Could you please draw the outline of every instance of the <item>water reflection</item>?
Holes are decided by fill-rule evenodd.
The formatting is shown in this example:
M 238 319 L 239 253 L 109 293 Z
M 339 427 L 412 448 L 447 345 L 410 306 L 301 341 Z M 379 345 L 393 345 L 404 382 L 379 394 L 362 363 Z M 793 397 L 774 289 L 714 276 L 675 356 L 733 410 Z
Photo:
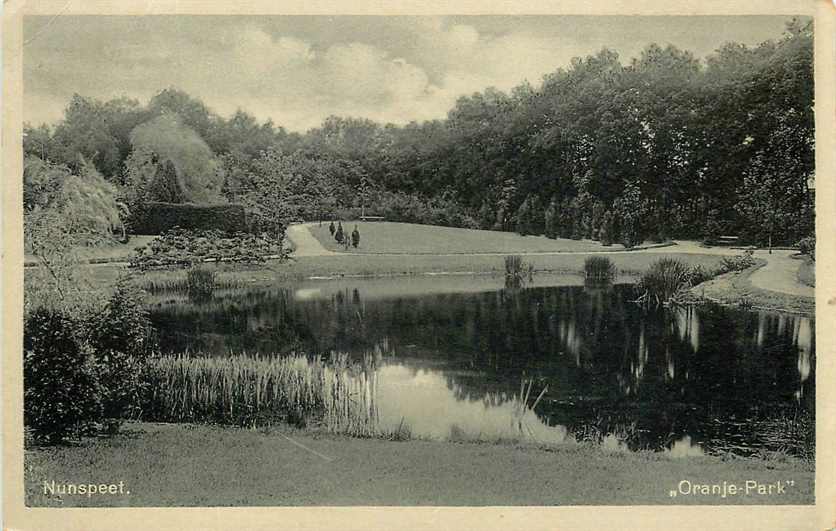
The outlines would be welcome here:
M 468 440 L 515 439 L 522 434 L 528 439 L 543 443 L 557 444 L 567 441 L 567 429 L 562 426 L 550 426 L 529 409 L 524 409 L 519 397 L 503 393 L 491 392 L 475 395 L 456 383 L 455 379 L 441 371 L 427 368 L 416 368 L 403 364 L 386 364 L 378 370 L 378 413 L 381 424 L 385 429 L 394 430 L 403 423 L 415 434 L 428 438 Z
M 630 301 L 635 297 L 629 286 L 589 287 L 571 286 L 417 295 L 415 286 L 402 287 L 393 279 L 391 296 L 385 296 L 385 284 L 375 283 L 368 298 L 364 286 L 342 282 L 224 295 L 199 305 L 181 301 L 157 306 L 151 313 L 164 345 L 173 351 L 200 351 L 210 355 L 225 355 L 228 351 L 327 353 L 341 350 L 359 356 L 373 350 L 385 355 L 378 382 L 380 414 L 388 422 L 408 420 L 413 432 L 436 438 L 490 434 L 503 437 L 521 380 L 534 379 L 539 387 L 549 389 L 528 426 L 547 441 L 593 425 L 604 435 L 631 426 L 627 444 L 632 448 L 668 448 L 685 438 L 707 451 L 751 452 L 759 448 L 798 447 L 799 436 L 780 426 L 801 424 L 786 419 L 814 418 L 815 327 L 811 318 L 709 306 L 644 312 Z

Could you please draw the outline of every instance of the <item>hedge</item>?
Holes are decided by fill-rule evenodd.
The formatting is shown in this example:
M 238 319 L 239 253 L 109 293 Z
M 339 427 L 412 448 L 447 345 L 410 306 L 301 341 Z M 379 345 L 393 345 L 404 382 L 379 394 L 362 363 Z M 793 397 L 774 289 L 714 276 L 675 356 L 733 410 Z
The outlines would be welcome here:
M 245 208 L 242 204 L 201 205 L 184 203 L 184 204 L 156 202 L 150 202 L 144 205 L 142 216 L 131 224 L 132 232 L 136 234 L 158 235 L 175 227 L 198 230 L 220 230 L 226 232 L 242 232 L 247 230 L 247 222 Z

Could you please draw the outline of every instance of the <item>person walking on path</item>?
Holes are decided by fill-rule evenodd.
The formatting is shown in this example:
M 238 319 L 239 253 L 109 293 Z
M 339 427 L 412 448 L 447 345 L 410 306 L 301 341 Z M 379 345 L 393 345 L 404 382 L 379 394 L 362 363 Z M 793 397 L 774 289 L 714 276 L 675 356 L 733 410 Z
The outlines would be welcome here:
M 359 246 L 360 238 L 360 234 L 356 224 L 351 234 L 351 240 L 352 244 L 355 249 Z
M 338 243 L 343 243 L 344 238 L 345 240 L 345 235 L 340 221 L 338 224 L 336 231 L 334 235 L 335 239 Z
M 333 237 L 334 236 L 336 229 L 332 219 L 332 221 L 330 222 L 329 229 L 330 233 Z

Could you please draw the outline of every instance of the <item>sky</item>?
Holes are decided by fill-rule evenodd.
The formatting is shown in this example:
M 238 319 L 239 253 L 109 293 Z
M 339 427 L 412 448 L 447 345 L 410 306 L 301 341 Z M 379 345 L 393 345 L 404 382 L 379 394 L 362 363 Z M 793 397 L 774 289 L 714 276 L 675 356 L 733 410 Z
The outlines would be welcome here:
M 616 51 L 625 64 L 649 43 L 672 44 L 703 58 L 729 40 L 754 45 L 780 36 L 789 17 L 757 16 L 720 17 L 484 16 L 439 17 L 311 16 L 179 16 L 84 16 L 28 17 L 24 20 L 24 121 L 34 124 L 57 122 L 73 93 L 105 100 L 126 95 L 144 102 L 161 90 L 173 86 L 201 99 L 214 112 L 228 117 L 239 108 L 291 131 L 304 131 L 321 123 L 329 115 L 362 117 L 389 124 L 444 118 L 458 97 L 493 87 L 506 91 L 526 80 L 537 86 L 545 75 L 568 65 L 573 57 L 594 54 L 605 46 Z

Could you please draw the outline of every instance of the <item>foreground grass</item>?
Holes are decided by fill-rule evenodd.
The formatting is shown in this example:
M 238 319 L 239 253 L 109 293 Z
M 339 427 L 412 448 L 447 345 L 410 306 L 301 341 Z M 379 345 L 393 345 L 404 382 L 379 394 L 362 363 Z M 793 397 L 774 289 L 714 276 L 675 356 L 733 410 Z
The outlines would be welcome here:
M 349 236 L 356 225 L 361 236 L 359 248 L 349 248 L 350 253 L 368 254 L 383 253 L 419 254 L 468 253 L 505 253 L 509 254 L 531 252 L 587 252 L 624 249 L 619 243 L 606 248 L 597 242 L 587 240 L 551 239 L 542 236 L 522 236 L 516 233 L 391 222 L 345 222 L 342 227 Z M 330 233 L 327 223 L 320 225 L 309 225 L 309 230 L 326 249 L 333 251 L 344 251 L 344 247 L 336 242 Z
M 609 453 L 596 446 L 579 445 L 551 448 L 505 444 L 454 443 L 413 440 L 400 442 L 297 431 L 289 428 L 254 430 L 193 425 L 130 423 L 123 428 L 123 433 L 112 438 L 87 440 L 77 446 L 37 448 L 26 451 L 25 484 L 27 504 L 37 506 L 251 506 L 320 505 L 484 505 L 771 504 L 813 504 L 813 466 L 789 458 L 767 461 L 738 458 L 705 457 L 676 459 L 657 453 Z M 796 483 L 783 494 L 726 497 L 685 495 L 668 496 L 682 479 L 699 484 L 728 482 L 742 485 L 748 480 L 766 483 L 792 479 Z M 89 497 L 76 495 L 44 496 L 43 481 L 82 483 L 124 483 L 126 494 Z

